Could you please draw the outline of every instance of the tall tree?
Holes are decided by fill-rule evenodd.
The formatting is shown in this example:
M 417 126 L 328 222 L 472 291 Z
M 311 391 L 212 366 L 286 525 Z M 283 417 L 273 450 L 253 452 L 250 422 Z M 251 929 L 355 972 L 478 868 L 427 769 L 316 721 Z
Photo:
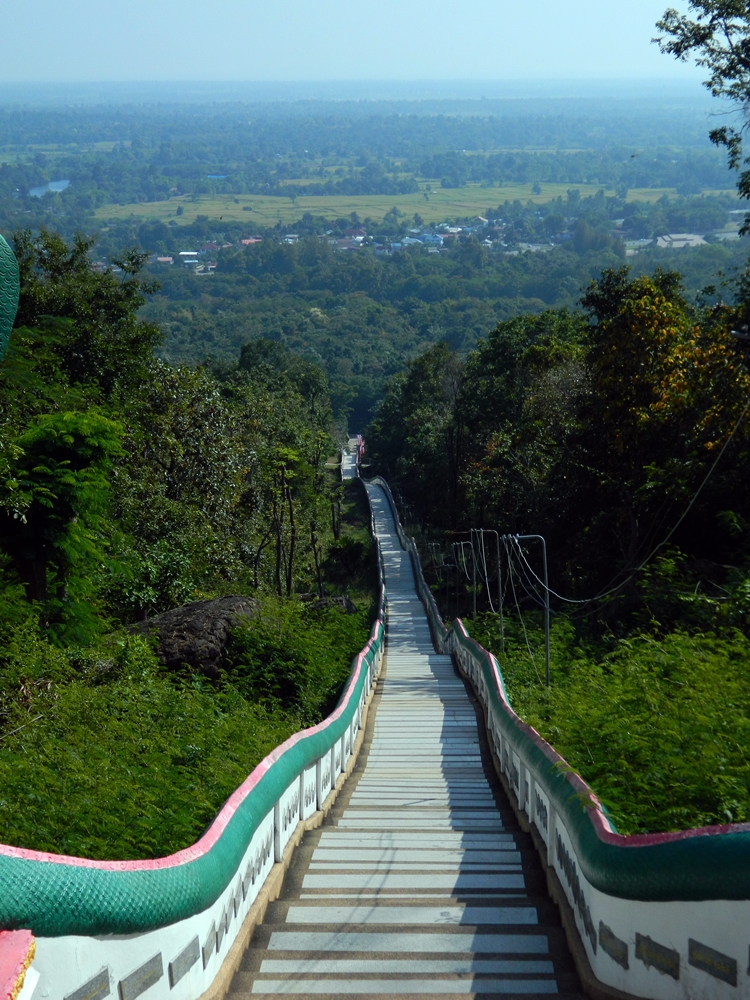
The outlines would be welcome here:
M 657 23 L 657 28 L 664 33 L 655 39 L 663 52 L 673 55 L 682 62 L 693 56 L 697 65 L 706 69 L 709 75 L 705 85 L 714 96 L 728 99 L 738 113 L 740 120 L 738 125 L 724 125 L 710 131 L 710 138 L 716 144 L 727 148 L 731 168 L 740 170 L 738 189 L 742 198 L 750 198 L 750 158 L 743 154 L 743 137 L 750 123 L 750 9 L 746 0 L 688 0 L 688 14 L 683 14 L 670 7 Z M 743 232 L 750 231 L 750 215 L 745 220 Z
M 65 374 L 70 382 L 97 386 L 103 398 L 111 400 L 118 387 L 132 387 L 143 379 L 161 337 L 158 327 L 139 318 L 136 313 L 156 286 L 138 277 L 148 255 L 133 250 L 114 262 L 116 269 L 94 269 L 89 255 L 95 240 L 78 235 L 70 246 L 57 234 L 43 231 L 36 238 L 28 231 L 15 233 L 13 242 L 20 269 L 21 291 L 16 326 L 32 328 L 42 326 L 45 316 L 70 319 L 58 351 Z
M 103 518 L 109 502 L 109 472 L 114 460 L 121 452 L 122 427 L 93 409 L 85 413 L 67 412 L 42 415 L 15 440 L 12 458 L 0 495 L 10 494 L 11 503 L 0 503 L 0 545 L 12 559 L 31 601 L 47 600 L 51 575 L 56 589 L 65 585 L 72 569 L 87 559 L 101 559 Z

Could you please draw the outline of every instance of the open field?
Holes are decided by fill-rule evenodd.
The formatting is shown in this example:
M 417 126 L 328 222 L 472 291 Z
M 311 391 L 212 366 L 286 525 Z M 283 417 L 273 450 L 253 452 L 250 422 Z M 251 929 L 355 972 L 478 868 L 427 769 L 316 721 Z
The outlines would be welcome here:
M 643 202 L 654 203 L 664 196 L 674 197 L 678 194 L 676 188 L 645 188 L 641 189 L 629 189 L 626 200 L 628 202 Z M 715 189 L 701 191 L 702 195 L 727 195 L 731 197 L 737 198 L 737 191 L 733 188 Z
M 198 215 L 246 222 L 249 228 L 297 220 L 306 212 L 331 219 L 348 217 L 354 211 L 362 220 L 368 217 L 378 222 L 395 206 L 409 218 L 418 212 L 426 223 L 481 214 L 510 200 L 532 201 L 540 205 L 559 196 L 566 197 L 570 185 L 556 184 L 542 184 L 541 194 L 533 195 L 531 183 L 490 187 L 472 183 L 458 189 L 441 189 L 436 181 L 431 190 L 407 195 L 319 196 L 300 196 L 295 199 L 275 196 L 241 195 L 199 196 L 195 201 L 188 195 L 167 201 L 143 203 L 135 205 L 110 205 L 101 207 L 96 214 L 102 220 L 146 219 L 173 220 L 179 224 L 190 224 Z M 584 197 L 595 193 L 601 188 L 596 185 L 575 185 Z M 183 215 L 176 216 L 178 206 L 183 206 Z
M 183 196 L 164 201 L 102 206 L 95 214 L 100 221 L 149 220 L 173 221 L 179 225 L 190 224 L 200 215 L 215 219 L 245 222 L 249 231 L 255 227 L 294 222 L 307 212 L 330 219 L 345 218 L 355 211 L 362 220 L 369 218 L 378 222 L 395 206 L 409 218 L 418 212 L 426 224 L 483 214 L 508 200 L 544 204 L 558 197 L 566 198 L 568 189 L 578 189 L 583 197 L 592 195 L 601 189 L 601 185 L 542 184 L 540 194 L 533 194 L 530 184 L 507 184 L 501 187 L 487 187 L 480 184 L 470 184 L 458 189 L 445 189 L 433 186 L 432 190 L 407 195 L 319 196 L 300 196 L 295 199 L 282 197 L 253 195 Z M 655 202 L 664 195 L 675 196 L 675 188 L 631 190 L 628 194 L 628 201 Z M 181 206 L 184 214 L 177 216 L 177 209 Z

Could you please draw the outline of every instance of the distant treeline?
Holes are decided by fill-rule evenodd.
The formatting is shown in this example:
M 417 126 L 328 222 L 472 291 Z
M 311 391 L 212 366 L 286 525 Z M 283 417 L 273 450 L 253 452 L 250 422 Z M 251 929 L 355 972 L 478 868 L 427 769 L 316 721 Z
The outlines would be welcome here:
M 0 161 L 0 227 L 11 229 L 20 224 L 53 226 L 72 236 L 101 205 L 149 202 L 184 194 L 351 195 L 395 195 L 415 192 L 421 179 L 456 188 L 472 181 L 496 186 L 512 182 L 596 183 L 623 192 L 628 188 L 671 187 L 683 193 L 731 186 L 722 154 L 711 148 L 705 137 L 705 114 L 686 110 L 656 116 L 651 110 L 641 116 L 437 114 L 427 115 L 384 114 L 346 117 L 335 105 L 321 107 L 316 114 L 275 112 L 241 105 L 165 107 L 0 109 Z M 68 190 L 39 199 L 29 197 L 29 191 L 59 178 L 72 181 Z

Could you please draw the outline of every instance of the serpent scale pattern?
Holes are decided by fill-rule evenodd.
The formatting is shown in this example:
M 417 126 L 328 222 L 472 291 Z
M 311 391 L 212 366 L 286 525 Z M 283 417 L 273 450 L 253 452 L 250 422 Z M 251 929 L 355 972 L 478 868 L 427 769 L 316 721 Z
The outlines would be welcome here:
M 355 658 L 349 683 L 338 708 L 322 724 L 297 734 L 276 749 L 257 768 L 265 773 L 245 791 L 242 785 L 226 803 L 216 820 L 227 817 L 215 838 L 211 829 L 191 848 L 155 862 L 94 862 L 78 858 L 46 859 L 53 857 L 0 844 L 0 929 L 30 928 L 36 936 L 124 934 L 144 932 L 177 922 L 211 906 L 233 878 L 254 833 L 282 794 L 302 771 L 314 764 L 349 729 L 367 682 L 368 670 L 383 642 L 385 591 L 381 592 L 380 613 L 365 649 Z
M 0 361 L 4 355 L 17 313 L 20 291 L 20 279 L 17 261 L 12 249 L 0 234 Z

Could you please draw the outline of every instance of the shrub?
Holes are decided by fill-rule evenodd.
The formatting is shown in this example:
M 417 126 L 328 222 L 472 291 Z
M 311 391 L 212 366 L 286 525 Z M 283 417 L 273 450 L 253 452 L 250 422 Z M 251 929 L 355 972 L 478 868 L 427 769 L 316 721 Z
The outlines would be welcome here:
M 738 631 L 723 636 L 674 630 L 666 634 L 640 632 L 628 638 L 599 642 L 576 630 L 568 619 L 560 617 L 552 625 L 551 688 L 543 686 L 543 634 L 538 621 L 526 614 L 525 623 L 535 664 L 530 658 L 521 629 L 514 621 L 506 623 L 506 656 L 499 657 L 514 710 L 545 737 L 590 784 L 606 806 L 621 833 L 658 832 L 750 820 L 750 640 Z M 479 617 L 473 635 L 497 654 L 500 644 L 496 617 L 487 615 Z

